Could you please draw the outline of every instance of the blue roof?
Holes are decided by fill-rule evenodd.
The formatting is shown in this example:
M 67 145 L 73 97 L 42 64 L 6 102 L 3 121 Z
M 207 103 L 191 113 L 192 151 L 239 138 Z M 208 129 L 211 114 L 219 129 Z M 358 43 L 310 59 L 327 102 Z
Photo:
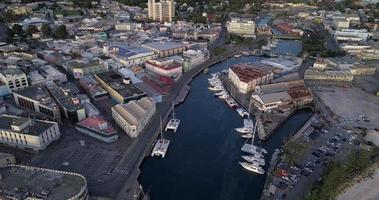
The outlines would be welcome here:
M 140 47 L 132 47 L 128 48 L 123 46 L 117 45 L 113 45 L 109 48 L 118 48 L 119 52 L 118 51 L 118 55 L 124 58 L 129 58 L 129 57 L 144 53 L 154 53 L 154 52 L 148 49 Z

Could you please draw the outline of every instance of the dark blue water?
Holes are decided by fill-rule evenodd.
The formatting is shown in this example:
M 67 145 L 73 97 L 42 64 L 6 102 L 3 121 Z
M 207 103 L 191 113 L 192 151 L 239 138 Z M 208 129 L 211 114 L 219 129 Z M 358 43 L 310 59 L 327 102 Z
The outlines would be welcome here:
M 244 170 L 239 164 L 241 153 L 240 148 L 246 142 L 232 129 L 243 126 L 243 121 L 236 111 L 231 109 L 222 101 L 213 97 L 212 93 L 208 92 L 208 75 L 200 74 L 191 84 L 191 90 L 185 102 L 176 108 L 176 116 L 181 119 L 181 124 L 177 132 L 164 135 L 172 141 L 165 159 L 148 157 L 143 164 L 141 170 L 140 182 L 145 190 L 149 191 L 153 200 L 175 200 L 179 199 L 190 200 L 230 200 L 259 199 L 265 182 L 265 175 L 254 175 Z M 266 164 L 265 169 L 267 170 L 271 155 L 275 149 L 281 147 L 283 140 L 296 131 L 312 114 L 309 110 L 301 110 L 294 115 L 266 142 L 258 143 L 269 151 L 266 157 Z M 228 64 L 239 62 L 252 62 L 259 59 L 255 57 L 242 57 L 237 59 L 233 58 L 229 60 Z M 226 61 L 217 65 L 208 70 L 212 73 L 226 68 Z

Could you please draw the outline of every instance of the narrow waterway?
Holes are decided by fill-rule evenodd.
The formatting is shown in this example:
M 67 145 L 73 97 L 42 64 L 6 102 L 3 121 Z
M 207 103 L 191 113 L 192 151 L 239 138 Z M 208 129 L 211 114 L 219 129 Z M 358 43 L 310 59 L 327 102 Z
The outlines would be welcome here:
M 185 102 L 176 108 L 176 116 L 181 119 L 181 124 L 177 133 L 168 133 L 164 135 L 172 141 L 165 158 L 150 157 L 146 158 L 141 168 L 140 182 L 145 190 L 149 192 L 153 200 L 175 200 L 179 199 L 198 200 L 242 200 L 247 199 L 252 200 L 259 199 L 264 185 L 266 175 L 258 175 L 247 172 L 237 163 L 241 160 L 242 153 L 239 148 L 246 142 L 232 129 L 243 126 L 243 120 L 235 110 L 231 109 L 221 100 L 214 98 L 213 94 L 207 90 L 208 84 L 207 79 L 209 75 L 200 74 L 191 84 L 191 90 Z M 284 140 L 290 135 L 297 131 L 302 124 L 312 115 L 311 110 L 300 110 L 291 117 L 276 132 L 268 141 L 258 144 L 269 151 L 266 157 L 266 163 L 265 170 L 267 170 L 271 155 L 276 148 L 280 148 Z M 242 57 L 229 59 L 228 64 L 258 61 L 258 57 Z M 212 67 L 208 73 L 216 72 L 227 68 L 227 62 L 222 62 Z

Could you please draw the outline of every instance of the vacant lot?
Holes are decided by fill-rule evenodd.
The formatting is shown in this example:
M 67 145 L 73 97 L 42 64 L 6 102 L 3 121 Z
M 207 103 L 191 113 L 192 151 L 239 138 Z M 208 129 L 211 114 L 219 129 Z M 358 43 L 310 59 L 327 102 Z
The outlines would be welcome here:
M 371 128 L 379 128 L 379 97 L 375 96 L 372 94 L 365 92 L 358 88 L 351 88 L 329 87 L 319 87 L 314 91 L 322 100 L 335 114 L 344 119 L 351 121 L 351 125 L 364 127 Z M 369 122 L 363 121 L 360 117 L 361 113 L 362 114 L 368 117 Z

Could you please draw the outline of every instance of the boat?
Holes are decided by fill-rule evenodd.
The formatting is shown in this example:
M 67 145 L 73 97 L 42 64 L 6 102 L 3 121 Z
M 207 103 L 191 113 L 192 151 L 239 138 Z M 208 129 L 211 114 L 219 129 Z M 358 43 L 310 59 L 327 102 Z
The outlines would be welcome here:
M 219 72 L 215 72 L 217 73 L 212 73 L 211 76 L 213 77 L 217 77 L 221 75 L 221 73 Z
M 250 55 L 248 51 L 244 51 L 240 53 L 244 56 L 249 56 Z
M 244 119 L 244 127 L 249 127 L 253 128 L 254 126 L 254 124 L 252 120 L 248 118 L 249 119 Z
M 247 152 L 245 151 L 256 152 L 267 154 L 268 153 L 267 150 L 263 149 L 265 148 L 260 147 L 250 144 L 244 144 L 242 148 L 241 149 L 241 150 Z M 245 150 L 242 150 L 243 149 Z
M 209 69 L 207 68 L 205 68 L 203 72 L 205 74 L 207 74 Z
M 250 133 L 246 133 L 248 134 L 241 135 L 242 138 L 249 139 L 253 137 L 254 136 Z
M 241 54 L 235 54 L 234 57 L 237 58 L 241 57 Z
M 234 99 L 230 98 L 228 98 L 225 100 L 229 107 L 234 108 L 238 106 L 236 102 L 235 103 Z
M 207 88 L 211 91 L 218 92 L 223 90 L 223 88 L 224 87 L 217 85 L 213 87 L 209 87 Z
M 259 166 L 257 166 L 250 163 L 244 162 L 239 162 L 240 165 L 244 168 L 249 171 L 254 172 L 258 174 L 263 174 L 266 172 Z
M 176 132 L 180 124 L 180 119 L 175 118 L 175 110 L 174 103 L 172 103 L 173 112 L 172 113 L 172 117 L 168 122 L 165 128 L 165 131 L 171 130 L 175 132 Z
M 225 99 L 229 98 L 229 95 L 226 93 L 220 96 L 217 97 L 221 99 Z
M 213 94 L 217 97 L 220 96 L 227 94 L 227 92 L 223 90 L 224 91 L 217 92 Z
M 249 127 L 243 127 L 241 128 L 235 128 L 236 131 L 240 133 L 245 134 L 252 133 L 253 131 L 253 129 Z
M 252 156 L 240 156 L 246 161 L 252 163 L 259 163 L 257 164 L 262 165 L 264 166 L 265 164 L 265 160 L 263 158 L 259 158 Z
M 160 137 L 157 141 L 152 151 L 151 156 L 162 156 L 160 157 L 164 158 L 167 152 L 170 142 L 169 140 L 164 138 L 163 136 L 162 127 L 162 121 L 160 118 Z
M 248 117 L 249 115 L 249 114 L 245 109 L 241 108 L 238 108 L 236 109 L 238 114 L 242 117 Z

